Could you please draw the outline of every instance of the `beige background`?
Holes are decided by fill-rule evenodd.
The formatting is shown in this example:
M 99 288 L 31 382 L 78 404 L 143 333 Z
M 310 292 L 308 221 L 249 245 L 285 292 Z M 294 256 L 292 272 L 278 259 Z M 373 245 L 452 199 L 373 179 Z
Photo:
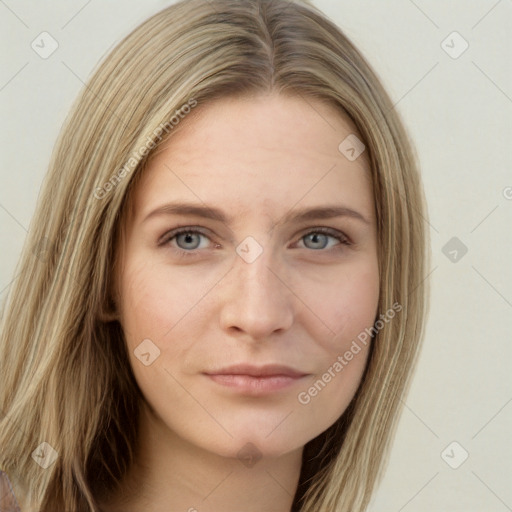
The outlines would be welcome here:
M 381 77 L 416 142 L 429 206 L 432 244 L 432 305 L 424 349 L 397 433 L 387 471 L 370 508 L 371 512 L 505 512 L 512 509 L 512 442 L 512 379 L 510 370 L 512 358 L 512 167 L 510 145 L 512 130 L 512 45 L 512 4 L 511 0 L 447 1 L 421 0 L 363 1 L 316 0 L 316 5 L 326 12 L 362 50 Z M 0 69 L 1 136 L 0 199 L 0 301 L 6 296 L 29 224 L 55 138 L 72 102 L 99 59 L 139 22 L 170 3 L 162 0 L 68 1 L 37 2 L 25 0 L 1 0 L 0 5 L 0 29 L 3 59 Z M 58 49 L 44 60 L 30 46 L 44 30 L 58 42 Z M 453 236 L 459 240 L 444 248 Z M 468 251 L 462 255 L 462 243 Z

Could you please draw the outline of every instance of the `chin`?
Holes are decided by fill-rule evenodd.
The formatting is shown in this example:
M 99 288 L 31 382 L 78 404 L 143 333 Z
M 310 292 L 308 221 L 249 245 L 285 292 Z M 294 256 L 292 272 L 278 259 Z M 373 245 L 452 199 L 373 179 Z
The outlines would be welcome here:
M 204 449 L 225 457 L 242 459 L 246 457 L 263 458 L 277 458 L 303 448 L 305 444 L 318 435 L 317 430 L 307 432 L 298 425 L 291 424 L 284 428 L 287 419 L 280 425 L 274 423 L 272 428 L 268 428 L 268 424 L 250 422 L 246 424 L 240 423 L 237 428 L 228 430 L 232 437 L 227 436 L 219 436 L 217 440 L 202 438 L 200 443 Z M 283 414 L 281 420 L 287 415 Z

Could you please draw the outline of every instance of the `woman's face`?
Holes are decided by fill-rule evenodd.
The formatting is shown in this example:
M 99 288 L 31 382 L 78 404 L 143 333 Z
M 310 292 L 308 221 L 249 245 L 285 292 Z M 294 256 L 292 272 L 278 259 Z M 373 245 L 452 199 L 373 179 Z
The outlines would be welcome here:
M 120 321 L 125 333 L 131 365 L 162 443 L 176 438 L 225 457 L 277 456 L 298 449 L 332 425 L 344 413 L 360 382 L 370 346 L 352 342 L 376 320 L 379 289 L 375 211 L 366 153 L 349 150 L 353 137 L 339 144 L 356 131 L 353 125 L 336 110 L 318 101 L 274 95 L 240 99 L 227 98 L 196 108 L 150 162 L 134 192 L 132 212 L 124 219 L 126 228 L 117 275 Z

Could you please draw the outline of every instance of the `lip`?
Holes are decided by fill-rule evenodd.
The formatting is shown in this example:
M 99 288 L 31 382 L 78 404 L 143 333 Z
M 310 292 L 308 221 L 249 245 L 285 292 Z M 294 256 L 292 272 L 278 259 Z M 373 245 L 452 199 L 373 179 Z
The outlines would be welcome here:
M 286 388 L 296 383 L 310 374 L 282 365 L 272 364 L 260 366 L 256 366 L 247 364 L 241 364 L 219 369 L 211 370 L 203 373 L 213 381 L 220 385 L 230 388 L 240 393 L 255 396 L 272 393 Z

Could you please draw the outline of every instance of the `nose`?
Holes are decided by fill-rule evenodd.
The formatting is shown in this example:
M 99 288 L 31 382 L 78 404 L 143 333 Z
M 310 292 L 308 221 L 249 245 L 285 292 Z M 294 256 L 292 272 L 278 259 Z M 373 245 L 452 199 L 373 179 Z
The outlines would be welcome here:
M 232 335 L 238 333 L 238 335 L 245 334 L 247 341 L 254 341 L 268 339 L 273 333 L 284 332 L 292 326 L 294 318 L 293 294 L 288 286 L 282 266 L 278 266 L 270 250 L 264 250 L 256 260 L 249 263 L 237 255 L 234 260 L 233 267 L 226 277 L 226 281 L 222 284 L 222 308 L 220 314 L 221 328 Z

